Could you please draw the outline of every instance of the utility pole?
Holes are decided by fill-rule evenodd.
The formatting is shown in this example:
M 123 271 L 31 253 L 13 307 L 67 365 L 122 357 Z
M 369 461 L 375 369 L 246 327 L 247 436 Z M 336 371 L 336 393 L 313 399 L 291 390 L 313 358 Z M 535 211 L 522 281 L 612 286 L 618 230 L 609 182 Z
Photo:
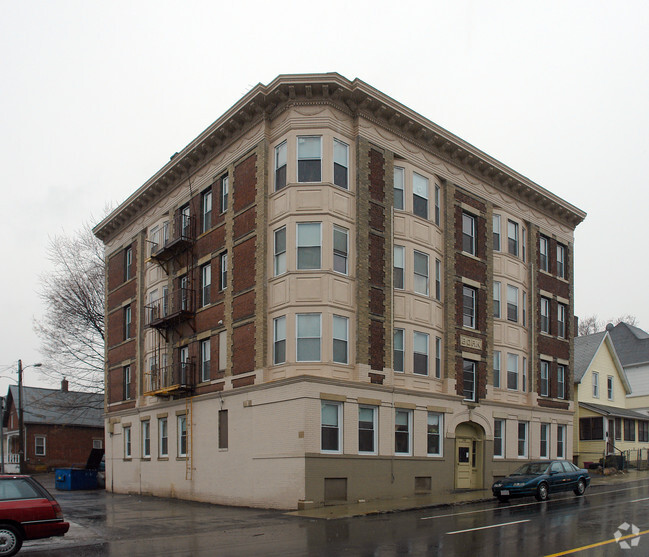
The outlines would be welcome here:
M 19 358 L 18 363 L 18 415 L 19 437 L 19 473 L 22 474 L 24 470 L 25 452 L 24 426 L 23 403 L 22 376 L 23 373 L 22 362 Z
M 5 472 L 4 440 L 4 397 L 0 397 L 0 473 L 4 474 Z

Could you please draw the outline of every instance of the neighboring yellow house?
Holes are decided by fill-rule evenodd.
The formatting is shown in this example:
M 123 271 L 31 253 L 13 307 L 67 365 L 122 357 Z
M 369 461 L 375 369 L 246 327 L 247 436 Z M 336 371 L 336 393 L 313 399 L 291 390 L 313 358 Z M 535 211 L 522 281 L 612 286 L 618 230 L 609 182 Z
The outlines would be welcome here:
M 640 449 L 644 449 L 644 457 L 646 461 L 649 445 L 649 416 L 627 408 L 627 395 L 631 393 L 631 387 L 616 352 L 610 336 L 607 330 L 599 333 L 577 337 L 574 342 L 575 357 L 574 396 L 578 403 L 575 417 L 574 438 L 574 457 L 578 466 L 584 466 L 591 462 L 597 463 L 603 456 L 624 454 L 635 463 Z

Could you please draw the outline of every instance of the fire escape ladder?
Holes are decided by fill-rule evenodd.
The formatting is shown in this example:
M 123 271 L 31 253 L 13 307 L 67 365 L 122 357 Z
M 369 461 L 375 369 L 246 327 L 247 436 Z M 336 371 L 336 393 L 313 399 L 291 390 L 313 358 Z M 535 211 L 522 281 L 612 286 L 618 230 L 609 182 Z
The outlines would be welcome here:
M 193 476 L 193 400 L 193 396 L 189 396 L 185 399 L 186 407 L 186 476 L 186 480 L 192 480 Z

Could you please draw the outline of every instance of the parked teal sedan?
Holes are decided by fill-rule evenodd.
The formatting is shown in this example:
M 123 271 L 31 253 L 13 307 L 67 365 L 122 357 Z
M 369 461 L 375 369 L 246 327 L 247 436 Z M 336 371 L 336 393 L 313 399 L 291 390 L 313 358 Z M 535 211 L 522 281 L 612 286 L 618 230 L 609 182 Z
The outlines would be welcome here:
M 499 501 L 504 502 L 511 497 L 534 496 L 540 501 L 545 501 L 551 493 L 571 490 L 578 496 L 583 495 L 590 482 L 590 477 L 586 469 L 581 469 L 570 462 L 563 460 L 554 460 L 552 461 L 538 461 L 526 463 L 504 478 L 495 482 L 492 487 L 493 494 Z

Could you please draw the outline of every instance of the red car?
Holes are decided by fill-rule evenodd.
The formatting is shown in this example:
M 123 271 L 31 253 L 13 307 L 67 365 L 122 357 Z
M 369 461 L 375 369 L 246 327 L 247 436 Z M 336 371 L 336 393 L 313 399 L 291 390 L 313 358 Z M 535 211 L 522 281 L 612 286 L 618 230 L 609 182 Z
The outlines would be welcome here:
M 69 529 L 69 523 L 64 521 L 61 508 L 52 495 L 34 479 L 30 476 L 18 475 L 0 475 L 0 557 L 8 557 L 16 554 L 20 549 L 24 540 L 28 540 L 56 536 L 63 536 Z

